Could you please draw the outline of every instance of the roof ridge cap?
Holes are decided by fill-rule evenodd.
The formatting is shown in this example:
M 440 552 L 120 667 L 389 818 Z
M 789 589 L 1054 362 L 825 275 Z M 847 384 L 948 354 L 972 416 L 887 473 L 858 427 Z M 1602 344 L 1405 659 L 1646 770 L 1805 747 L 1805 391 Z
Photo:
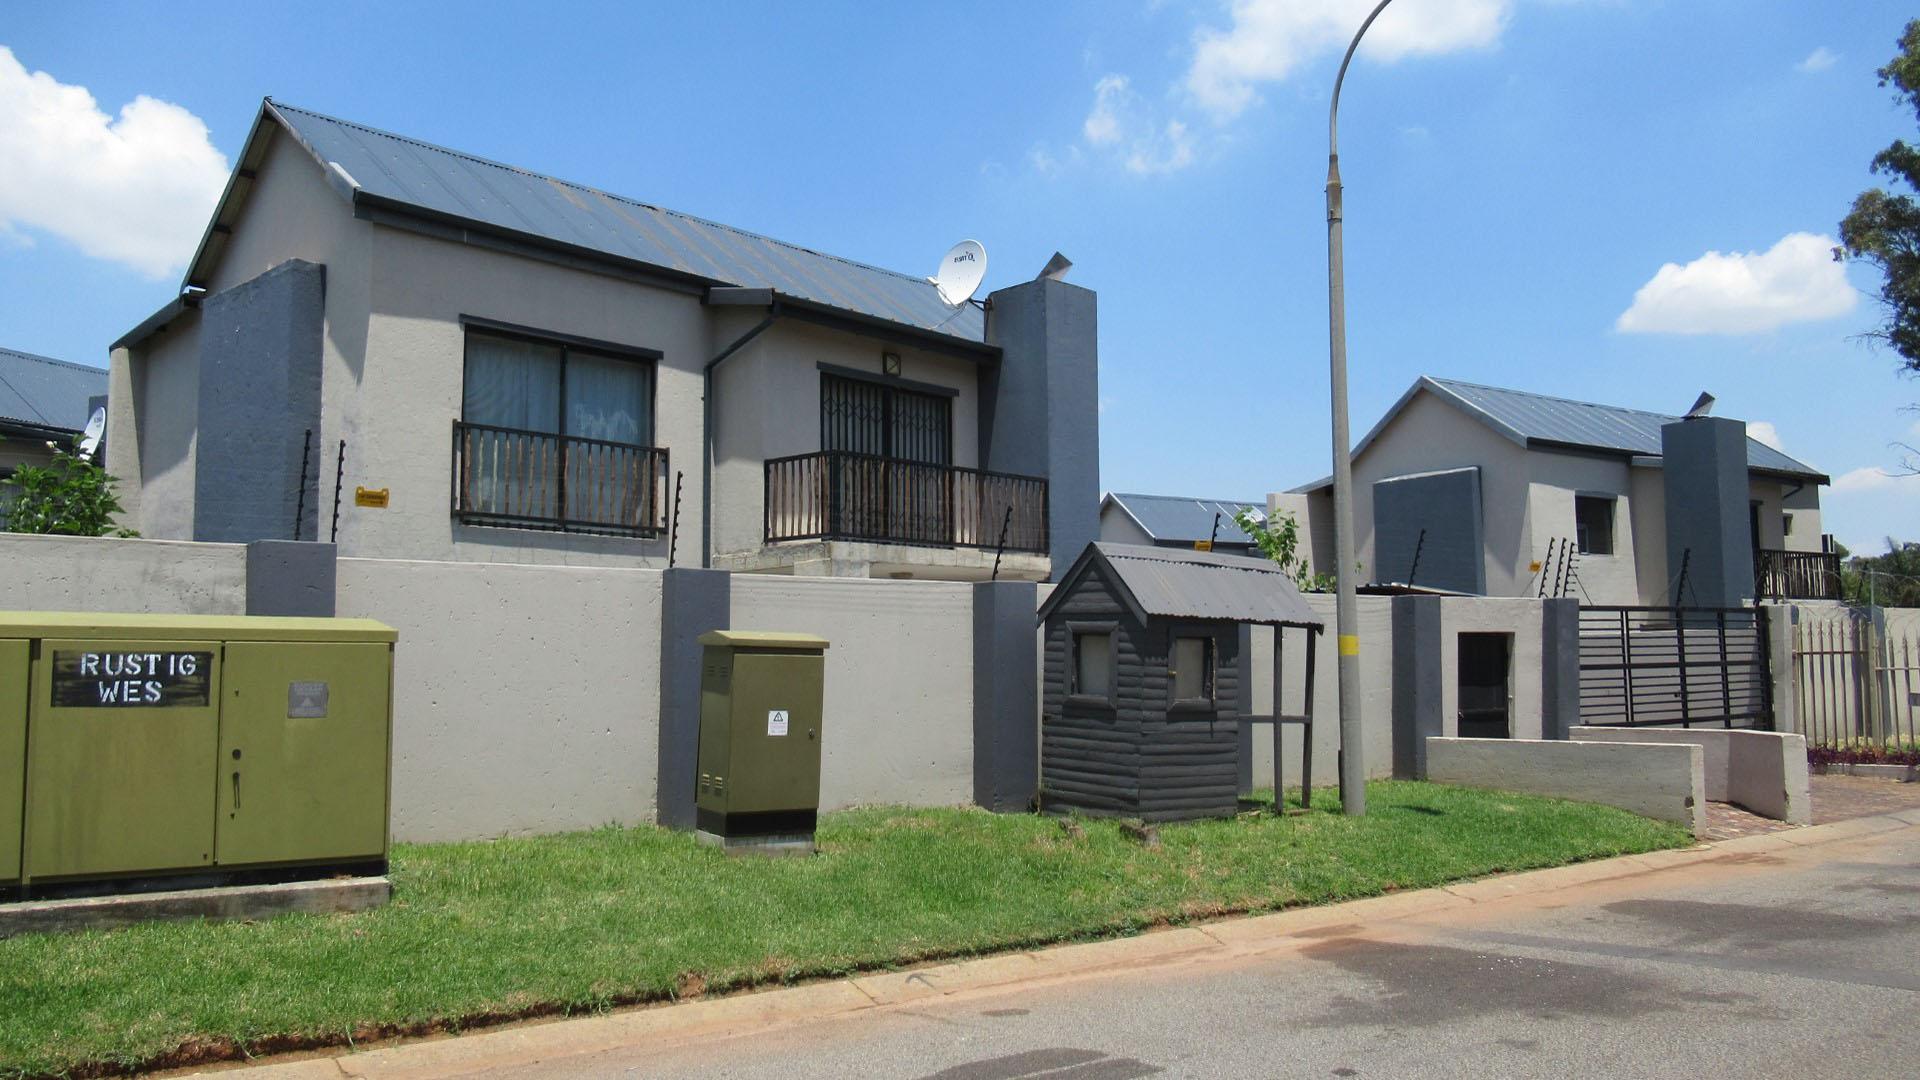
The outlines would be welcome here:
M 109 373 L 108 369 L 78 362 L 31 353 L 0 345 L 0 352 L 23 359 L 104 375 Z

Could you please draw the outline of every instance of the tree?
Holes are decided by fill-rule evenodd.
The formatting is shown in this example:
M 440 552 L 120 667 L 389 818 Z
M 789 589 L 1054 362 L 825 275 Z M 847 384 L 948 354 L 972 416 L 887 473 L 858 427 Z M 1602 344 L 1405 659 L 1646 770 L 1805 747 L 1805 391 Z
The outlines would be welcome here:
M 1312 573 L 1306 557 L 1298 555 L 1299 535 L 1297 522 L 1291 514 L 1270 517 L 1260 516 L 1254 508 L 1248 507 L 1235 512 L 1233 519 L 1235 524 L 1252 538 L 1265 557 L 1279 565 L 1303 592 L 1332 592 L 1336 586 L 1332 575 Z
M 1856 556 L 1844 561 L 1842 572 L 1842 597 L 1846 602 L 1860 604 L 1872 603 L 1885 607 L 1920 607 L 1920 543 L 1902 542 L 1888 537 L 1886 554 L 1876 556 Z
M 1895 193 L 1876 188 L 1861 193 L 1840 225 L 1841 247 L 1835 250 L 1835 259 L 1858 258 L 1878 268 L 1884 276 L 1880 297 L 1887 316 L 1884 326 L 1868 334 L 1891 345 L 1909 371 L 1920 372 L 1920 206 L 1913 194 Z M 1899 53 L 1878 72 L 1880 87 L 1894 86 L 1895 100 L 1911 107 L 1920 122 L 1920 19 L 1908 22 L 1899 40 Z M 1920 149 L 1898 139 L 1872 159 L 1871 172 L 1902 182 L 1910 192 L 1920 192 Z
M 22 465 L 0 484 L 8 498 L 4 504 L 4 529 L 9 532 L 85 536 L 115 535 L 127 538 L 138 534 L 116 527 L 114 517 L 124 511 L 112 489 L 117 480 L 90 459 L 49 441 L 47 445 L 55 452 L 52 462 L 44 466 Z

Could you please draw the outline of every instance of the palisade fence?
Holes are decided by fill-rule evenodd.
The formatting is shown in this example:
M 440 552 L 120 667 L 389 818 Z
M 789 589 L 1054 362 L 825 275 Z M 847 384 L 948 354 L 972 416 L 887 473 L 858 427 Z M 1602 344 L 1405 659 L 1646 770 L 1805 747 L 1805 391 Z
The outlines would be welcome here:
M 1869 617 L 1868 613 L 1845 609 L 1829 617 L 1812 617 L 1804 608 L 1793 632 L 1794 679 L 1802 728 L 1810 745 L 1833 747 L 1878 746 L 1913 749 L 1920 743 L 1920 628 L 1908 621 Z
M 1579 617 L 1580 723 L 1593 726 L 1711 726 L 1770 730 L 1774 723 L 1767 621 L 1763 613 L 1751 608 L 1673 608 L 1582 605 Z

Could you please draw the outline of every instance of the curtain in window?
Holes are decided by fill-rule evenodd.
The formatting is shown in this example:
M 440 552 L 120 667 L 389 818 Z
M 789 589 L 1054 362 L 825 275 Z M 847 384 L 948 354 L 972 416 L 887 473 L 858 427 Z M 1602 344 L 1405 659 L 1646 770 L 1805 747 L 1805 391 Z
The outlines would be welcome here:
M 557 347 L 473 334 L 467 340 L 463 419 L 470 424 L 552 433 L 558 424 L 561 352 Z M 466 432 L 464 485 L 472 508 L 486 513 L 540 519 L 552 518 L 558 508 L 560 451 L 557 440 L 549 436 L 470 430 Z
M 565 434 L 643 446 L 650 443 L 648 396 L 648 368 L 639 363 L 573 351 L 568 355 L 566 377 Z

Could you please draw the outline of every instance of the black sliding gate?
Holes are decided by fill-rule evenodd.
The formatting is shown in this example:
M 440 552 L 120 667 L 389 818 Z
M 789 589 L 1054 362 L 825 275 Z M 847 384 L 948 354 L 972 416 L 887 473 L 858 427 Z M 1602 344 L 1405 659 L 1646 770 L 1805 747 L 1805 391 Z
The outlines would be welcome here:
M 1583 725 L 1691 727 L 1700 724 L 1769 730 L 1774 726 L 1768 626 L 1763 612 L 1748 608 L 1582 607 L 1580 613 L 1580 714 Z

